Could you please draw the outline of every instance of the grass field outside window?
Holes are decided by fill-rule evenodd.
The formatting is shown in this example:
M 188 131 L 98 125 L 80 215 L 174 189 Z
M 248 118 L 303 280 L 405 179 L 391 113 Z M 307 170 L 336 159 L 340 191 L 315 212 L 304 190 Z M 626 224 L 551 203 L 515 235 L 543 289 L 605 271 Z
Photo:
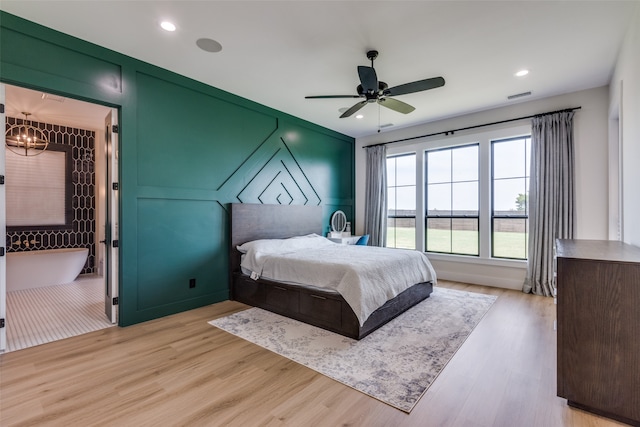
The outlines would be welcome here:
M 432 252 L 447 252 L 439 248 L 449 248 L 452 235 L 454 239 L 458 242 L 458 246 L 462 253 L 474 253 L 477 249 L 477 232 L 473 231 L 459 230 L 452 231 L 437 229 L 431 229 L 426 232 L 431 233 L 430 240 L 432 243 Z M 496 247 L 500 247 L 501 251 L 499 255 L 510 258 L 525 258 L 525 254 L 528 236 L 528 233 L 512 232 L 495 232 L 494 236 Z M 395 236 L 395 243 L 397 248 L 413 249 L 415 246 L 415 229 L 404 227 L 388 227 L 387 231 L 389 235 Z

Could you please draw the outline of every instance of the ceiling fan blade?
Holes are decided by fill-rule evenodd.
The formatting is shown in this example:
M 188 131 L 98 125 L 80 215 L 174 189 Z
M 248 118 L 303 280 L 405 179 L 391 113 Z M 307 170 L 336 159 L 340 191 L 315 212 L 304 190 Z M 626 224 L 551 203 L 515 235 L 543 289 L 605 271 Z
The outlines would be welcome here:
M 401 95 L 432 89 L 439 87 L 444 86 L 445 80 L 441 77 L 434 77 L 436 78 L 431 78 L 413 82 L 404 84 L 389 88 L 384 91 L 384 95 L 393 96 Z
M 356 112 L 366 105 L 369 102 L 365 100 L 362 101 L 354 105 L 346 111 L 340 116 L 340 118 L 344 118 L 349 117 Z
M 391 98 L 380 98 L 377 102 L 381 105 L 388 108 L 401 113 L 406 114 L 410 113 L 415 110 L 415 107 L 398 100 Z
M 358 95 L 325 95 L 321 96 L 305 96 L 305 99 L 323 99 L 342 98 L 360 98 L 360 96 Z
M 358 72 L 362 87 L 364 93 L 376 93 L 378 90 L 378 81 L 376 73 L 373 67 L 363 66 L 358 66 Z

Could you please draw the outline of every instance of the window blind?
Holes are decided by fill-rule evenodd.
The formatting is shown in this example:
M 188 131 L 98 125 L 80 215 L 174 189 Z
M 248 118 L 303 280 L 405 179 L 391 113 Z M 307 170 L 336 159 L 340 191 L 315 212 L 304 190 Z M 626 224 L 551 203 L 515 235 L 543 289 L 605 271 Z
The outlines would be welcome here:
M 58 151 L 46 151 L 36 156 L 21 156 L 5 149 L 6 153 L 6 210 L 7 226 L 24 226 L 65 225 L 65 153 Z

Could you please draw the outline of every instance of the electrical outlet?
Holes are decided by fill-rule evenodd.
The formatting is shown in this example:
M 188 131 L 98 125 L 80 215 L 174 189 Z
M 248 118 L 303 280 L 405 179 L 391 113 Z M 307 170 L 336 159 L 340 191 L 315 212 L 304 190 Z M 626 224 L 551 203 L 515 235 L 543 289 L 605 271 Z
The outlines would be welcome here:
M 189 278 L 189 288 L 195 288 L 196 286 L 196 280 L 195 278 L 191 278 L 190 280 Z

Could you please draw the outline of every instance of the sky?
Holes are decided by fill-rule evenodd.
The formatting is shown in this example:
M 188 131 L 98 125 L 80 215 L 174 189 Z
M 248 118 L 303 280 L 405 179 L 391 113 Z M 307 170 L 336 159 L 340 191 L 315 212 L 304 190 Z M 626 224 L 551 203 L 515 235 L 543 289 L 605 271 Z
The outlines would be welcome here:
M 473 145 L 460 148 L 428 151 L 426 169 L 429 195 L 428 210 L 478 210 L 478 145 Z M 493 157 L 492 174 L 494 178 L 494 210 L 499 211 L 517 211 L 516 200 L 519 194 L 527 194 L 529 182 L 530 139 L 519 138 L 515 140 L 507 140 L 493 143 Z M 415 155 L 390 157 L 387 162 L 388 186 L 398 186 L 389 190 L 389 209 L 408 210 L 415 210 L 415 194 L 416 164 Z

